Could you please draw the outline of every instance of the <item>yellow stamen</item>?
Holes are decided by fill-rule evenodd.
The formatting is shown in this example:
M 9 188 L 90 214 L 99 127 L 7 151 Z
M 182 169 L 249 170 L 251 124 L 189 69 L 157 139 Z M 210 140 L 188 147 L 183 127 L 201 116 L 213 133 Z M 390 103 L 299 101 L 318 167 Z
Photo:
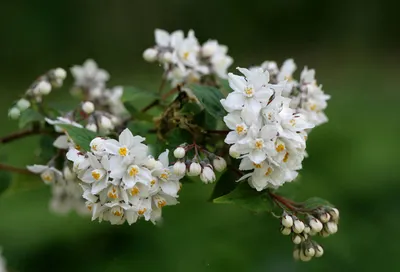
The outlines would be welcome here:
M 164 207 L 167 203 L 165 200 L 158 200 L 157 205 L 160 209 L 161 208 Z
M 317 107 L 317 106 L 318 105 L 314 104 L 310 106 L 310 110 L 315 111 Z
M 151 186 L 155 185 L 156 181 L 157 180 L 152 179 L 154 180 L 151 180 L 150 185 L 151 183 Z
M 42 176 L 43 180 L 44 180 L 48 182 L 52 182 L 53 180 L 53 179 L 52 175 L 48 174 L 46 174 Z
M 88 210 L 91 211 L 92 211 L 92 205 L 90 204 L 91 205 L 87 205 Z
M 265 176 L 267 176 L 272 173 L 272 169 L 273 168 L 269 167 L 265 174 Z
M 109 192 L 108 193 L 108 197 L 114 199 L 118 198 L 118 196 L 116 188 L 113 187 L 111 191 Z
M 139 173 L 139 169 L 138 168 L 134 166 L 135 167 L 131 167 L 129 171 L 129 175 L 132 177 L 137 175 Z
M 162 173 L 160 176 L 160 178 L 164 179 L 168 179 L 169 175 L 166 173 Z
M 263 148 L 263 141 L 262 140 L 258 140 L 255 142 L 255 146 L 258 150 L 259 149 Z
M 97 151 L 97 145 L 92 145 L 91 149 L 92 147 L 92 150 Z
M 253 88 L 249 87 L 246 87 L 245 90 L 245 94 L 251 96 L 249 95 L 253 95 L 253 91 L 254 93 Z
M 81 150 L 81 146 L 79 145 L 75 145 L 75 149 L 79 151 Z
M 287 162 L 289 157 L 289 153 L 287 151 L 283 159 L 283 162 L 287 163 L 285 162 Z
M 187 60 L 189 56 L 189 52 L 184 52 L 183 57 L 184 60 Z
M 145 208 L 141 209 L 138 211 L 139 216 L 140 215 L 142 215 L 148 210 Z
M 297 125 L 296 124 L 296 120 L 294 119 L 292 119 L 288 122 L 293 126 Z
M 276 147 L 276 151 L 279 152 L 283 151 L 285 148 L 286 147 L 282 144 L 280 144 Z
M 125 147 L 121 147 L 119 150 L 119 154 L 122 156 L 126 156 L 128 152 L 128 149 Z
M 240 125 L 237 125 L 236 128 L 236 132 L 240 135 L 243 131 L 244 133 L 245 128 L 244 130 L 244 126 Z
M 259 169 L 263 167 L 261 166 L 263 165 L 254 163 L 253 164 L 254 167 Z
M 113 212 L 114 215 L 119 217 L 122 216 L 122 212 L 119 210 L 117 210 Z
M 97 181 L 99 180 L 101 175 L 98 171 L 94 170 L 91 174 L 93 178 Z
M 131 190 L 131 194 L 132 196 L 137 195 L 140 191 L 138 187 L 134 186 Z

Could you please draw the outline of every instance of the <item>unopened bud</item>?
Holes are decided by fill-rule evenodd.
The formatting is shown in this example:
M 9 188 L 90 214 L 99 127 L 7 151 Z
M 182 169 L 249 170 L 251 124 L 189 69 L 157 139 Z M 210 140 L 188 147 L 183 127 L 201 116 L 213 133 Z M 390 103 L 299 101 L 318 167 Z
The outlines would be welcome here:
M 238 158 L 240 156 L 240 152 L 238 151 L 238 147 L 236 145 L 232 145 L 229 150 L 229 155 L 234 158 Z
M 10 118 L 14 120 L 15 120 L 19 118 L 21 113 L 19 109 L 16 107 L 14 107 L 10 109 L 8 113 L 9 118 Z
M 297 219 L 295 221 L 294 219 L 292 230 L 293 228 L 293 232 L 300 234 L 301 233 L 304 231 L 305 226 L 303 222 Z
M 179 175 L 177 176 L 184 175 L 186 171 L 186 167 L 185 163 L 181 162 L 180 163 L 179 161 L 174 164 L 173 169 L 174 174 Z
M 336 221 L 339 219 L 339 210 L 335 208 L 333 208 L 329 211 L 329 215 L 330 214 L 332 219 Z
M 91 130 L 89 131 L 97 132 L 97 128 L 98 129 L 96 124 L 94 123 L 90 123 L 86 125 L 86 129 Z
M 331 235 L 330 234 L 330 233 L 324 229 L 323 229 L 320 233 L 321 236 L 325 238 Z
M 63 174 L 64 178 L 68 181 L 70 181 L 74 180 L 76 176 L 71 170 L 68 166 L 65 166 L 63 170 Z
M 171 53 L 169 52 L 165 52 L 162 56 L 163 63 L 164 62 L 169 63 L 171 62 L 173 57 Z
M 200 164 L 196 162 L 193 162 L 190 164 L 189 171 L 188 175 L 191 176 L 196 176 L 200 175 L 200 174 L 202 170 L 201 166 Z
M 313 257 L 306 256 L 304 252 L 301 250 L 300 253 L 300 260 L 304 262 L 307 262 L 311 260 L 312 258 Z
M 313 247 L 309 247 L 305 249 L 305 255 L 309 257 L 314 257 L 316 252 L 315 253 L 315 249 Z
M 317 233 L 321 231 L 323 227 L 323 224 L 318 219 L 314 218 L 312 218 L 309 222 L 309 224 L 312 230 Z
M 150 48 L 146 49 L 143 53 L 143 58 L 148 62 L 153 62 L 157 59 L 158 51 L 155 49 L 153 48 Z
M 281 222 L 283 226 L 287 228 L 291 228 L 293 225 L 293 220 L 292 216 L 288 215 L 289 214 L 284 214 L 282 217 L 282 218 Z
M 154 169 L 157 161 L 153 158 L 155 157 L 149 156 L 146 162 L 145 161 L 145 166 L 149 169 L 151 170 Z
M 324 252 L 323 248 L 319 245 L 317 245 L 315 249 L 315 257 L 321 257 L 324 253 Z
M 87 114 L 90 114 L 94 112 L 95 108 L 94 104 L 92 102 L 88 101 L 87 101 L 85 102 L 84 102 L 82 106 L 82 110 Z
M 300 250 L 301 249 L 297 248 L 293 251 L 293 257 L 296 261 L 300 260 Z
M 42 81 L 37 84 L 36 88 L 40 94 L 44 95 L 48 95 L 51 91 L 51 84 L 49 82 L 45 81 Z
M 212 168 L 208 166 L 204 167 L 200 175 L 200 179 L 205 183 L 211 183 L 215 181 L 216 179 L 215 173 L 214 172 Z
M 310 226 L 307 225 L 306 224 L 303 232 L 306 234 L 308 234 L 312 231 L 311 230 Z
M 220 157 L 216 157 L 213 161 L 213 165 L 215 170 L 219 172 L 221 172 L 225 170 L 227 165 L 227 164 L 224 158 Z
M 21 111 L 23 111 L 27 109 L 31 106 L 31 103 L 26 99 L 23 98 L 19 100 L 16 104 L 17 108 Z
M 100 123 L 100 127 L 105 130 L 108 130 L 113 129 L 113 125 L 111 121 L 108 117 L 104 116 L 101 116 Z
M 174 152 L 174 157 L 180 159 L 184 157 L 186 153 L 185 149 L 183 147 L 179 147 L 175 149 Z
M 210 40 L 212 41 L 207 41 L 202 47 L 201 51 L 203 56 L 205 57 L 209 57 L 213 55 L 217 50 L 218 46 L 218 43 L 216 41 Z
M 281 233 L 284 235 L 286 235 L 286 236 L 291 234 L 292 230 L 291 232 L 291 228 L 282 227 L 281 229 Z
M 67 75 L 66 71 L 62 68 L 56 68 L 54 71 L 54 76 L 59 79 L 63 80 L 65 79 Z
M 293 243 L 297 245 L 301 243 L 302 241 L 302 240 L 301 236 L 297 235 L 293 235 L 295 236 L 292 236 L 292 239 Z
M 329 222 L 331 217 L 329 213 L 325 213 L 321 214 L 319 218 L 322 223 L 326 223 Z
M 334 222 L 330 222 L 326 223 L 325 227 L 326 231 L 330 234 L 334 234 L 338 231 L 338 227 L 336 223 Z

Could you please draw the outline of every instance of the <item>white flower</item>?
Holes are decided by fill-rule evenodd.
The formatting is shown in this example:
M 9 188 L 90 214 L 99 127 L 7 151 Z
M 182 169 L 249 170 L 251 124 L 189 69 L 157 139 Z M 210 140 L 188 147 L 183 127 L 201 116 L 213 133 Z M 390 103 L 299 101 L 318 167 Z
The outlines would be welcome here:
M 62 68 L 57 68 L 55 69 L 54 70 L 54 76 L 59 79 L 64 80 L 66 78 L 67 74 L 67 72 Z
M 32 166 L 27 166 L 27 169 L 32 172 L 40 175 L 44 183 L 48 184 L 52 184 L 58 182 L 63 182 L 63 178 L 62 173 L 58 170 L 56 168 L 45 165 L 30 165 Z
M 106 104 L 109 108 L 111 113 L 116 116 L 124 118 L 125 117 L 129 117 L 129 114 L 130 115 L 128 111 L 125 107 L 122 101 L 122 98 L 124 91 L 123 87 L 119 86 L 116 86 L 111 89 L 106 91 L 105 94 L 106 98 L 105 99 Z
M 104 130 L 104 131 L 108 131 L 113 129 L 114 127 L 113 123 L 112 123 L 111 119 L 105 116 L 101 116 L 100 119 L 100 125 L 99 123 L 100 128 Z
M 157 60 L 158 50 L 157 50 L 153 48 L 150 48 L 146 49 L 143 53 L 143 57 L 145 60 L 149 62 L 153 62 Z
M 185 149 L 183 147 L 179 147 L 175 149 L 174 152 L 174 157 L 180 159 L 184 157 L 186 153 Z
M 88 152 L 89 163 L 90 161 L 90 167 L 85 171 L 79 175 L 79 179 L 88 184 L 93 184 L 91 192 L 93 194 L 97 194 L 105 188 L 110 183 L 109 179 L 110 163 L 107 157 L 103 157 L 100 162 L 95 156 Z
M 215 181 L 216 179 L 215 173 L 214 172 L 211 166 L 209 165 L 210 166 L 205 166 L 202 170 L 201 175 L 200 173 L 200 178 L 203 182 L 207 184 L 207 183 L 211 183 Z
M 97 64 L 94 60 L 89 59 L 84 62 L 83 66 L 76 65 L 71 68 L 71 72 L 75 80 L 75 85 L 79 87 L 88 89 L 89 90 L 95 88 L 101 88 L 105 86 L 105 84 L 109 79 L 109 73 L 104 70 L 99 68 Z
M 174 174 L 179 175 L 184 175 L 186 171 L 186 164 L 182 162 L 179 162 L 179 161 L 174 164 L 173 169 Z
M 48 95 L 51 91 L 51 84 L 49 82 L 45 81 L 40 81 L 36 86 L 36 88 L 34 89 L 38 90 L 36 91 L 42 95 Z

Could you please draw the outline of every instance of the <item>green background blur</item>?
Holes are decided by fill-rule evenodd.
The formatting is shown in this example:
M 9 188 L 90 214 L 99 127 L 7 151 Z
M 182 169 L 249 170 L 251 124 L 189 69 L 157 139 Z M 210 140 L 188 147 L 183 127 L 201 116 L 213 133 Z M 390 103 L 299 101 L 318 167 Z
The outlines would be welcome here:
M 155 28 L 194 30 L 201 43 L 212 37 L 229 46 L 229 53 L 235 60 L 233 67 L 259 64 L 268 58 L 281 62 L 286 58 L 293 57 L 301 70 L 304 65 L 316 69 L 318 82 L 322 83 L 326 92 L 333 95 L 326 112 L 331 121 L 314 130 L 308 141 L 309 158 L 305 160 L 300 181 L 285 186 L 284 190 L 300 201 L 312 196 L 327 198 L 341 210 L 340 231 L 334 236 L 319 240 L 325 249 L 324 257 L 305 264 L 293 262 L 291 240 L 279 234 L 277 220 L 266 214 L 254 215 L 235 206 L 210 204 L 207 200 L 213 187 L 199 184 L 187 184 L 181 192 L 179 205 L 165 209 L 164 224 L 160 227 L 147 222 L 141 222 L 132 226 L 111 226 L 107 223 L 100 224 L 75 215 L 59 216 L 48 211 L 50 190 L 37 179 L 16 177 L 12 188 L 0 198 L 0 242 L 11 271 L 161 271 L 338 271 L 400 271 L 399 193 L 400 187 L 399 140 L 400 126 L 398 108 L 400 96 L 400 38 L 398 2 L 380 1 L 304 1 L 286 0 L 244 1 L 238 0 L 166 1 L 99 1 L 31 1 L 13 0 L 0 3 L 0 83 L 1 101 L 0 134 L 4 135 L 17 129 L 16 123 L 7 119 L 7 111 L 12 102 L 25 91 L 34 78 L 51 68 L 81 64 L 87 58 L 93 58 L 113 75 L 110 85 L 129 84 L 155 89 L 161 75 L 161 68 L 142 61 L 141 54 L 144 49 L 154 44 L 153 32 Z M 34 152 L 38 139 L 33 137 L 0 147 L 0 157 L 12 165 L 23 166 L 34 162 Z M 67 88 L 52 94 L 53 101 L 68 98 Z

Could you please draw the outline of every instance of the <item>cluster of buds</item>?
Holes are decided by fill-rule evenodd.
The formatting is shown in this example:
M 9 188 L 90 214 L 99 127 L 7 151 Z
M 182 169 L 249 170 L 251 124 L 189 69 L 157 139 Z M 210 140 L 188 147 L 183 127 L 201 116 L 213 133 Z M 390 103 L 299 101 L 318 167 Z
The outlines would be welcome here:
M 174 163 L 173 170 L 175 174 L 180 175 L 184 175 L 185 173 L 189 176 L 200 176 L 200 179 L 205 183 L 211 183 L 216 180 L 216 176 L 214 170 L 221 172 L 225 170 L 226 166 L 226 162 L 223 158 L 212 153 L 201 147 L 196 144 L 192 144 L 190 145 L 182 145 L 174 150 L 174 157 L 178 160 Z M 187 155 L 194 152 L 194 157 Z
M 338 209 L 330 207 L 323 207 L 312 211 L 304 215 L 304 220 L 299 219 L 297 216 L 284 212 L 281 218 L 281 233 L 287 236 L 291 235 L 292 240 L 295 245 L 295 247 L 293 255 L 296 260 L 309 261 L 314 257 L 321 257 L 323 254 L 323 248 L 318 243 L 311 239 L 312 236 L 319 235 L 323 237 L 326 237 L 337 232 L 338 231 L 339 213 Z
M 52 69 L 34 81 L 28 89 L 23 97 L 17 101 L 11 109 L 10 109 L 8 114 L 10 118 L 15 120 L 19 118 L 22 112 L 31 107 L 32 103 L 41 103 L 43 99 L 43 96 L 49 95 L 52 89 L 61 87 L 65 78 L 66 78 L 67 74 L 65 70 L 61 68 L 55 68 L 57 69 Z

